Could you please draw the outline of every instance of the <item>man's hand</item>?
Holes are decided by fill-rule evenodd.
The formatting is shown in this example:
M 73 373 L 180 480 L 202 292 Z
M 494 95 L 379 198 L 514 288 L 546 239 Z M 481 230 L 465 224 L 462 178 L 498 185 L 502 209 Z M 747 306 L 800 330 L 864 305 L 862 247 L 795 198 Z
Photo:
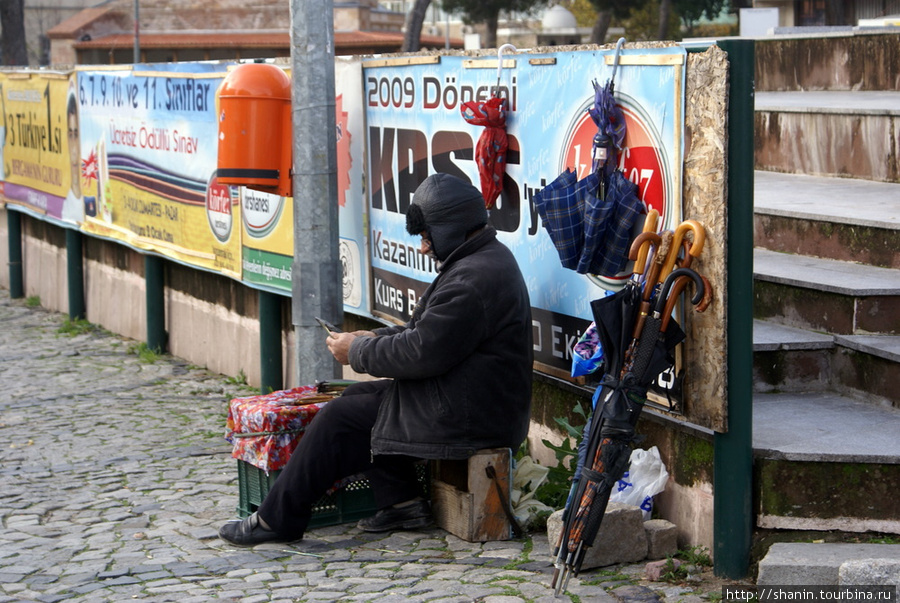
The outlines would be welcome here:
M 329 350 L 337 361 L 343 365 L 349 365 L 349 350 L 353 342 L 357 336 L 355 333 L 333 333 L 326 338 L 326 344 Z

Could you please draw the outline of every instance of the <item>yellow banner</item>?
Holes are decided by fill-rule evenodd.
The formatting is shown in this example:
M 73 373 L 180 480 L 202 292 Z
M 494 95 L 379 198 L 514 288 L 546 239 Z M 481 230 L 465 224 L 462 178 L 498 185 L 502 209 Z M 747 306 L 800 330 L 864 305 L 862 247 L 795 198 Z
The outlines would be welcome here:
M 83 214 L 80 189 L 78 145 L 78 106 L 73 77 L 67 73 L 0 73 L 2 121 L 0 125 L 2 144 L 2 157 L 0 161 L 0 178 L 3 182 L 2 195 L 7 202 L 22 205 L 53 218 L 77 222 Z

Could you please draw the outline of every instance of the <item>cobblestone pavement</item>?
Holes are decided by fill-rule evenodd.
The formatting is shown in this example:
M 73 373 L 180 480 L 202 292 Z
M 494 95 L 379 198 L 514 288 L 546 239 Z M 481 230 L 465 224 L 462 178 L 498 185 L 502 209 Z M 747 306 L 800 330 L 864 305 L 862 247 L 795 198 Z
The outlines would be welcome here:
M 264 545 L 248 549 L 230 546 L 217 537 L 218 526 L 236 516 L 237 472 L 223 433 L 229 399 L 255 393 L 246 386 L 168 355 L 141 359 L 137 343 L 95 328 L 72 335 L 60 333 L 67 317 L 13 299 L 0 289 L 0 601 L 211 601 L 417 601 L 506 603 L 563 601 L 640 602 L 700 600 L 684 588 L 638 581 L 644 564 L 581 573 L 561 596 L 553 598 L 549 547 L 545 533 L 510 542 L 467 543 L 437 528 L 384 535 L 364 534 L 352 524 L 310 530 L 303 541 L 290 545 Z

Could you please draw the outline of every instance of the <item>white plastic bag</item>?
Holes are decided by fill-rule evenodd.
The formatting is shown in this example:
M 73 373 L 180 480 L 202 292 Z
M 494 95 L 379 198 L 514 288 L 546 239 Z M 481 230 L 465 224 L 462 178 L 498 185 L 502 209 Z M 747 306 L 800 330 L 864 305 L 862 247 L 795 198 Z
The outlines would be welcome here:
M 640 507 L 643 513 L 644 520 L 650 520 L 653 507 L 653 497 L 664 490 L 668 477 L 668 473 L 660 457 L 658 448 L 654 446 L 648 450 L 636 449 L 632 451 L 629 468 L 618 482 L 610 497 L 610 501 L 623 503 Z

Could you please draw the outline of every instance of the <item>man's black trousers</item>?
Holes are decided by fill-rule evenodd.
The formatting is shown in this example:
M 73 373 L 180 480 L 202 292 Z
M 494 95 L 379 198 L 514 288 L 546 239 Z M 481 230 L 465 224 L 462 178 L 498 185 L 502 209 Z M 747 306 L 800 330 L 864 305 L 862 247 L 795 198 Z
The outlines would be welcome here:
M 339 480 L 363 472 L 371 484 L 377 508 L 382 508 L 420 496 L 422 492 L 416 477 L 414 459 L 405 456 L 385 455 L 372 458 L 370 436 L 383 397 L 391 383 L 390 379 L 355 383 L 346 388 L 342 395 L 327 403 L 316 415 L 307 428 L 296 449 L 258 510 L 258 515 L 279 535 L 294 539 L 302 537 L 311 516 L 311 507 Z

